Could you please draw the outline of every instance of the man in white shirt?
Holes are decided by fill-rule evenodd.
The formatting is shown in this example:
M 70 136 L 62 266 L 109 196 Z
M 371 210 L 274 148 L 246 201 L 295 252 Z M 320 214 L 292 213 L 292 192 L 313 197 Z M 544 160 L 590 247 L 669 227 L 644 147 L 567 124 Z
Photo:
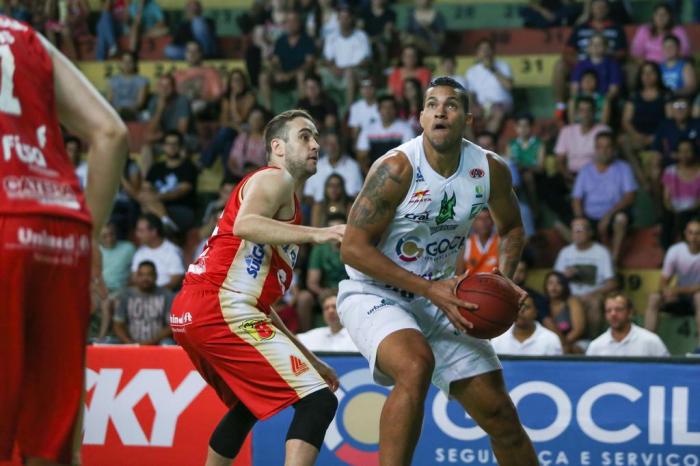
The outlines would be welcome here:
M 604 246 L 592 240 L 592 230 L 589 219 L 583 218 L 576 218 L 571 223 L 573 244 L 564 247 L 559 253 L 554 266 L 554 270 L 563 273 L 569 280 L 572 294 L 583 301 L 587 315 L 587 326 L 591 338 L 599 333 L 602 320 L 602 298 L 608 293 L 616 289 L 617 285 L 610 253 Z
M 476 45 L 476 63 L 466 71 L 467 90 L 473 95 L 471 101 L 477 104 L 472 112 L 481 113 L 486 122 L 485 129 L 495 134 L 499 133 L 506 115 L 512 109 L 513 103 L 511 92 L 513 85 L 512 73 L 509 65 L 505 61 L 494 59 L 494 46 L 491 40 L 483 37 Z
M 658 335 L 638 326 L 632 322 L 633 309 L 629 298 L 620 292 L 606 295 L 605 302 L 605 317 L 610 327 L 606 332 L 591 342 L 586 352 L 586 356 L 628 356 L 651 357 L 664 357 L 669 356 L 668 350 Z
M 303 333 L 297 335 L 298 339 L 311 351 L 345 352 L 356 352 L 358 351 L 354 343 L 341 323 L 337 313 L 336 305 L 337 295 L 337 290 L 332 290 L 319 295 L 319 301 L 322 306 L 323 318 L 327 326 L 313 329 L 307 332 Z
M 376 96 L 376 89 L 375 84 L 372 78 L 366 78 L 361 81 L 360 86 L 360 91 L 361 99 L 355 102 L 350 106 L 348 120 L 348 125 L 351 131 L 353 147 L 354 146 L 361 131 L 371 124 L 378 122 L 380 118 Z
M 665 257 L 661 274 L 659 292 L 650 294 L 648 305 L 645 314 L 645 328 L 652 331 L 656 330 L 659 310 L 676 314 L 695 314 L 696 323 L 698 330 L 698 343 L 696 352 L 700 352 L 700 218 L 693 218 L 687 224 L 684 231 L 685 241 L 675 244 L 669 248 Z M 671 284 L 675 277 L 675 285 Z
M 337 174 L 341 176 L 345 183 L 345 191 L 349 196 L 354 198 L 359 192 L 362 187 L 364 179 L 359 164 L 351 157 L 341 152 L 341 147 L 338 134 L 332 131 L 326 133 L 322 136 L 321 143 L 322 155 L 318 162 L 316 173 L 307 180 L 304 186 L 304 196 L 312 198 L 314 202 L 322 202 L 324 198 L 324 189 L 327 178 L 332 174 Z
M 393 95 L 384 95 L 378 99 L 378 105 L 380 117 L 379 121 L 369 125 L 361 131 L 357 143 L 357 159 L 364 174 L 366 174 L 374 161 L 390 150 L 412 139 L 415 135 L 408 122 L 398 117 L 398 105 Z
M 138 269 L 138 265 L 144 261 L 150 261 L 155 264 L 157 277 L 156 286 L 176 290 L 181 284 L 185 271 L 181 249 L 163 237 L 163 224 L 157 216 L 149 213 L 141 216 L 138 220 L 135 233 L 141 245 L 134 255 L 131 263 L 132 277 L 131 283 L 135 283 L 135 276 Z
M 524 304 L 520 309 L 518 316 L 513 326 L 503 334 L 491 340 L 492 345 L 497 354 L 542 356 L 555 355 L 561 355 L 563 351 L 561 342 L 557 334 L 544 327 L 536 321 L 537 311 L 533 300 L 529 295 Z

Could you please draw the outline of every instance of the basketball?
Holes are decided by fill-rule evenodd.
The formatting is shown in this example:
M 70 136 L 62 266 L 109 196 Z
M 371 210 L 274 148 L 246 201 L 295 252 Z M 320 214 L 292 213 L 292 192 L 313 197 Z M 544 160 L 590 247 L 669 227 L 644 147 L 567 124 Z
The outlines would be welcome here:
M 489 273 L 479 273 L 467 277 L 458 284 L 456 294 L 460 299 L 480 306 L 477 310 L 459 308 L 462 315 L 473 324 L 475 328 L 469 329 L 468 334 L 477 338 L 490 339 L 502 334 L 512 325 L 516 318 L 519 310 L 518 295 L 507 280 L 500 275 Z

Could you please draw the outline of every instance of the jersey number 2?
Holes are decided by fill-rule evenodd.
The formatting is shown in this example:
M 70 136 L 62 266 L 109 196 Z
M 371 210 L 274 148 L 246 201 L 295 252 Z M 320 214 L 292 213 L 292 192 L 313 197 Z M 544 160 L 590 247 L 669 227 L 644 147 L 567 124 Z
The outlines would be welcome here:
M 0 81 L 0 111 L 14 115 L 21 115 L 21 108 L 19 100 L 13 95 L 14 87 L 15 59 L 9 45 L 0 45 L 1 78 Z

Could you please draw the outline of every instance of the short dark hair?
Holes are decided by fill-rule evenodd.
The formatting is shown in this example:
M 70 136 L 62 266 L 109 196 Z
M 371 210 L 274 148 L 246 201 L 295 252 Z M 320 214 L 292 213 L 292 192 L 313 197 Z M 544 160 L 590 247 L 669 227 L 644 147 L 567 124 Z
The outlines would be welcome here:
M 138 220 L 145 220 L 148 224 L 149 229 L 155 229 L 159 236 L 162 237 L 164 236 L 164 229 L 163 224 L 160 218 L 156 215 L 152 213 L 145 213 L 140 216 Z
M 519 120 L 524 120 L 528 121 L 528 123 L 532 125 L 534 122 L 534 117 L 531 113 L 527 112 L 523 112 L 516 115 L 515 120 L 517 122 L 521 121 Z
M 137 269 L 139 269 L 142 267 L 151 267 L 155 273 L 157 273 L 157 269 L 155 264 L 153 261 L 149 260 L 142 260 L 138 265 Z
M 477 140 L 482 137 L 487 137 L 491 138 L 495 146 L 498 142 L 498 137 L 495 133 L 490 131 L 484 130 L 479 133 L 476 137 Z
M 677 143 L 677 147 L 680 147 L 681 144 L 690 144 L 693 150 L 693 152 L 696 152 L 696 146 L 695 148 L 696 140 L 685 137 L 682 137 L 684 138 L 679 139 Z
M 670 41 L 674 42 L 677 47 L 680 47 L 680 41 L 678 37 L 674 34 L 673 33 L 669 33 L 664 36 L 663 42 Z
M 615 143 L 615 137 L 612 131 L 606 130 L 605 130 L 596 134 L 595 139 L 596 142 L 600 139 L 606 138 L 610 140 L 614 145 Z
M 462 84 L 461 84 L 453 78 L 448 76 L 441 76 L 432 80 L 429 84 L 426 90 L 426 96 L 428 90 L 434 87 L 443 86 L 450 87 L 456 90 L 459 95 L 460 100 L 464 108 L 465 113 L 469 113 L 469 99 L 466 90 Z
M 304 80 L 304 81 L 309 80 L 315 81 L 315 82 L 321 86 L 322 86 L 322 80 L 320 76 L 316 73 L 314 72 L 310 72 L 305 75 Z
M 584 71 L 581 76 L 581 80 L 584 76 L 593 76 L 596 80 L 597 83 L 599 80 L 599 76 L 596 70 L 594 69 L 589 69 L 585 71 Z
M 477 41 L 475 45 L 475 50 L 476 50 L 484 43 L 489 45 L 492 49 L 496 47 L 495 46 L 494 42 L 491 38 L 487 37 L 483 37 Z
M 578 109 L 582 103 L 586 103 L 590 104 L 593 108 L 595 110 L 597 106 L 594 98 L 586 95 L 587 96 L 582 96 L 578 97 L 576 104 L 576 108 Z
M 64 147 L 70 143 L 75 143 L 78 145 L 79 149 L 82 149 L 82 144 L 81 140 L 77 137 L 72 135 L 66 135 L 64 138 Z
M 177 138 L 178 140 L 178 144 L 182 147 L 184 143 L 184 137 L 182 133 L 176 129 L 170 129 L 165 132 L 163 138 L 164 142 L 167 137 L 171 137 L 173 136 Z
M 633 303 L 629 296 L 621 291 L 612 291 L 607 293 L 606 293 L 604 297 L 603 304 L 609 300 L 613 299 L 622 298 L 625 300 L 626 305 L 626 309 L 630 310 L 634 309 Z
M 378 107 L 384 102 L 390 101 L 391 102 L 396 106 L 398 106 L 398 103 L 395 97 L 391 94 L 381 94 L 377 99 L 377 103 Z
M 338 291 L 337 289 L 324 289 L 318 296 L 318 302 L 321 306 L 322 307 L 325 300 L 326 300 L 331 297 L 337 297 Z
M 272 140 L 278 138 L 283 140 L 286 142 L 288 139 L 288 128 L 287 124 L 291 121 L 297 118 L 304 118 L 314 122 L 313 118 L 307 111 L 300 109 L 292 109 L 283 112 L 271 119 L 266 125 L 264 131 L 264 136 L 267 159 L 269 161 L 271 157 L 272 150 L 271 146 Z

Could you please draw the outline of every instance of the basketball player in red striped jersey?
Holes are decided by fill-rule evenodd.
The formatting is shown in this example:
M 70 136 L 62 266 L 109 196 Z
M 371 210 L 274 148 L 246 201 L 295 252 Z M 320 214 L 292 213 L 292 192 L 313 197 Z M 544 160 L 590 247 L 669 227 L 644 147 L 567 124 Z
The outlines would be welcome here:
M 27 25 L 0 15 L 0 134 L 2 153 L 0 162 L 0 345 L 0 462 L 10 459 L 15 446 L 26 465 L 72 464 L 78 460 L 76 450 L 84 382 L 84 352 L 90 306 L 91 260 L 94 280 L 100 281 L 101 263 L 97 237 L 110 211 L 127 153 L 126 128 L 114 111 L 77 69 L 56 49 Z M 86 193 L 82 191 L 64 147 L 59 123 L 88 144 L 88 179 Z
M 324 228 L 301 226 L 300 205 L 296 195 L 306 179 L 316 172 L 319 151 L 318 132 L 310 115 L 302 110 L 290 110 L 275 117 L 266 126 L 264 134 L 269 165 L 245 177 L 231 195 L 213 233 L 200 256 L 189 268 L 183 287 L 172 305 L 171 324 L 176 341 L 183 347 L 202 376 L 216 391 L 229 410 L 211 435 L 206 466 L 229 465 L 240 449 L 249 431 L 258 419 L 265 419 L 292 405 L 296 410 L 287 435 L 285 466 L 308 466 L 314 463 L 337 406 L 337 399 L 331 390 L 337 389 L 338 381 L 335 372 L 305 348 L 284 325 L 271 306 L 289 289 L 300 243 L 341 242 L 346 225 Z

